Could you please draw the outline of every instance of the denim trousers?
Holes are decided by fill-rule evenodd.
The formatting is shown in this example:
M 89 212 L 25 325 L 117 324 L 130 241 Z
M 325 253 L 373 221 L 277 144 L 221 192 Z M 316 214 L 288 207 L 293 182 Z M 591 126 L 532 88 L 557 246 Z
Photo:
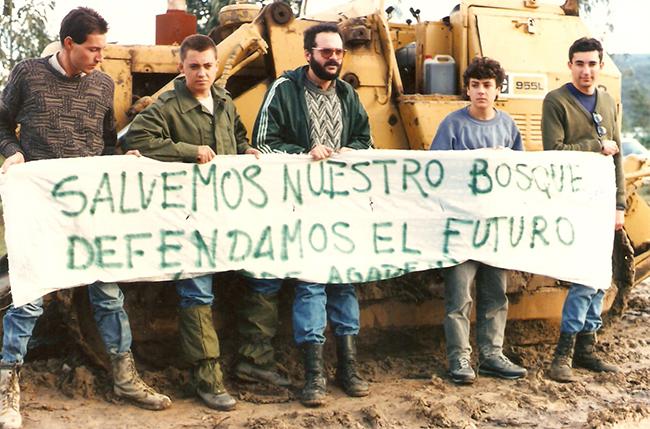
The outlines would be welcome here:
M 202 305 L 212 305 L 214 299 L 214 295 L 212 291 L 212 274 L 180 280 L 176 282 L 176 287 L 177 293 L 180 299 L 179 306 L 182 308 L 187 308 Z
M 562 312 L 561 329 L 562 333 L 576 334 L 580 332 L 596 332 L 602 325 L 601 315 L 604 295 L 604 290 L 598 290 L 579 284 L 573 283 L 570 288 L 564 303 Z
M 253 293 L 257 293 L 265 295 L 272 295 L 276 294 L 280 291 L 283 281 L 282 279 L 263 279 L 247 278 L 248 286 Z
M 508 310 L 508 301 L 506 293 L 507 285 L 507 271 L 475 261 L 469 260 L 463 263 L 445 269 L 443 274 L 445 287 L 445 314 L 444 325 L 448 362 L 453 362 L 462 357 L 469 359 L 471 353 L 470 338 L 470 318 L 472 306 L 471 285 L 476 278 L 476 319 L 477 341 L 480 359 L 501 354 L 502 350 Z
M 294 341 L 299 345 L 306 343 L 325 343 L 324 333 L 329 319 L 335 336 L 357 335 L 359 331 L 360 310 L 354 286 L 350 284 L 322 284 L 297 281 L 295 287 L 295 296 L 293 306 L 293 321 Z M 278 292 L 282 284 L 282 279 L 249 279 L 250 288 L 255 292 L 268 295 Z
M 121 354 L 130 350 L 132 338 L 128 317 L 123 307 L 124 297 L 117 284 L 97 282 L 88 286 L 89 298 L 98 330 L 109 355 Z M 22 364 L 27 351 L 27 347 L 37 320 L 43 314 L 43 300 L 40 298 L 32 302 L 19 307 L 10 307 L 5 314 L 3 320 L 3 337 L 2 364 Z

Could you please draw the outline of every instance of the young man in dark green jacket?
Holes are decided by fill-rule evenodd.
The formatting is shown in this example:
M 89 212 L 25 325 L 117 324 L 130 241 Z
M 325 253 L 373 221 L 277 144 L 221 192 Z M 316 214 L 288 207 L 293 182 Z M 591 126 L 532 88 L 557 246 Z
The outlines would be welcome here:
M 162 94 L 156 102 L 135 117 L 125 139 L 127 149 L 137 149 L 145 156 L 164 161 L 193 162 L 201 164 L 209 162 L 217 155 L 238 154 L 260 154 L 257 150 L 248 145 L 245 128 L 241 122 L 231 98 L 224 90 L 214 86 L 217 70 L 216 46 L 208 36 L 194 35 L 186 38 L 180 46 L 181 63 L 178 67 L 185 76 L 175 81 L 174 90 Z M 220 354 L 218 339 L 213 323 L 211 306 L 214 299 L 212 291 L 212 274 L 177 281 L 176 286 L 180 298 L 179 325 L 180 341 L 184 356 L 191 366 L 192 381 L 198 395 L 209 407 L 224 411 L 234 409 L 236 400 L 228 394 L 223 384 L 223 378 L 218 360 Z
M 367 115 L 354 89 L 338 78 L 345 52 L 341 36 L 335 24 L 322 24 L 309 28 L 304 35 L 305 57 L 309 64 L 284 74 L 271 85 L 266 95 L 256 121 L 253 136 L 253 144 L 263 152 L 309 153 L 315 161 L 325 159 L 335 153 L 358 149 L 367 149 L 372 146 Z M 337 380 L 349 396 L 366 396 L 369 392 L 368 384 L 357 373 L 355 339 L 359 329 L 359 308 L 354 286 L 350 284 L 325 285 L 297 281 L 293 312 L 294 339 L 303 352 L 305 371 L 305 384 L 301 394 L 301 402 L 308 406 L 324 405 L 326 394 L 326 380 L 323 361 L 324 332 L 329 317 L 336 338 L 338 359 Z M 278 372 L 271 342 L 278 325 L 278 294 L 282 279 L 250 280 L 250 289 L 241 308 L 239 330 L 242 341 L 240 348 L 240 361 L 234 372 L 239 378 L 287 386 L 290 381 Z
M 625 204 L 624 179 L 620 151 L 619 120 L 615 101 L 608 93 L 597 87 L 598 76 L 603 66 L 603 48 L 597 39 L 582 38 L 575 41 L 569 49 L 569 67 L 572 77 L 572 81 L 557 89 L 548 93 L 543 104 L 542 129 L 544 150 L 572 150 L 596 152 L 611 158 L 615 166 L 617 194 L 616 201 L 612 201 L 612 209 L 616 209 L 614 229 L 623 229 Z M 548 376 L 559 382 L 571 382 L 575 380 L 572 371 L 572 365 L 600 372 L 618 370 L 615 366 L 608 364 L 595 354 L 596 333 L 602 324 L 601 314 L 604 292 L 581 284 L 572 284 L 563 306 L 560 336 Z

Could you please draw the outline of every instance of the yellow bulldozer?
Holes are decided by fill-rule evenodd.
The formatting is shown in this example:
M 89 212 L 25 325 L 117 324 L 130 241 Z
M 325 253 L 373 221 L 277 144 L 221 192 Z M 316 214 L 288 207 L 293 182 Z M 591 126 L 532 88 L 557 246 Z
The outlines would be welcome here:
M 221 8 L 218 27 L 210 33 L 218 44 L 218 85 L 228 89 L 250 134 L 266 89 L 275 78 L 305 62 L 302 48 L 303 32 L 317 21 L 338 21 L 348 53 L 340 76 L 357 90 L 369 116 L 373 140 L 377 149 L 427 150 L 441 120 L 449 113 L 467 104 L 462 94 L 462 75 L 470 59 L 478 55 L 496 58 L 508 73 L 496 106 L 510 114 L 517 123 L 528 151 L 542 150 L 540 122 L 544 95 L 569 80 L 565 51 L 574 40 L 589 33 L 577 12 L 577 2 L 569 1 L 563 6 L 548 5 L 536 0 L 462 0 L 447 17 L 435 22 L 389 23 L 386 12 L 356 1 L 312 17 L 296 17 L 288 5 L 279 1 L 263 6 L 241 2 Z M 101 68 L 115 80 L 115 111 L 118 128 L 124 128 L 135 113 L 168 88 L 178 72 L 179 45 L 145 46 L 108 45 Z M 441 324 L 444 315 L 441 275 L 427 271 L 359 287 L 363 328 L 393 329 Z M 623 310 L 628 291 L 650 275 L 650 206 L 638 192 L 650 170 L 648 161 L 631 157 L 625 159 L 627 205 L 625 233 L 617 234 L 614 255 L 614 275 L 604 308 L 612 313 Z M 150 284 L 124 288 L 133 329 L 135 350 L 139 354 L 176 333 L 175 296 L 173 288 Z M 509 284 L 511 326 L 534 323 L 557 324 L 568 285 L 549 277 L 512 271 Z M 92 356 L 102 349 L 91 344 L 97 341 L 84 293 L 74 292 L 65 302 L 79 315 L 69 322 L 87 353 Z M 226 274 L 217 290 L 224 310 L 216 312 L 220 326 L 233 326 L 235 303 L 243 284 L 236 275 Z M 607 55 L 600 84 L 616 99 L 621 113 L 621 74 Z M 511 329 L 510 341 L 521 342 L 540 340 L 527 335 L 515 335 L 518 329 Z M 223 329 L 224 338 L 234 330 Z

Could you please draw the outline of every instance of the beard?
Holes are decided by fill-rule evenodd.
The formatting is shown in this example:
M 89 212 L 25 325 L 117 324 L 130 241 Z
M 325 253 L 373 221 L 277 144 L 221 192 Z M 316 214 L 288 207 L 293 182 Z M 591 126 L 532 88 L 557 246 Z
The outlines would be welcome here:
M 342 66 L 336 61 L 332 59 L 329 60 L 322 65 L 316 61 L 313 55 L 309 62 L 309 65 L 311 69 L 318 78 L 327 81 L 331 81 L 335 80 L 339 76 Z M 336 72 L 332 73 L 328 72 L 325 67 L 329 66 L 332 65 L 337 66 Z

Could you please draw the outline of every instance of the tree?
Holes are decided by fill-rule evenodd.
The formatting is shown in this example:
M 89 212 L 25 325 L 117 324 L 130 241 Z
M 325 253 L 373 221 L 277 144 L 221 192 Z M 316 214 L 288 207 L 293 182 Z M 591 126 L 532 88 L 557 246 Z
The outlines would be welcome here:
M 194 14 L 197 18 L 197 31 L 202 34 L 207 34 L 216 23 L 216 14 L 213 13 L 213 3 L 218 3 L 218 1 L 212 0 L 187 0 L 187 7 L 188 13 Z M 221 3 L 228 4 L 228 0 L 222 0 Z
M 53 10 L 55 4 L 54 0 L 24 0 L 20 1 L 4 0 L 4 7 L 3 14 L 0 18 L 0 58 L 0 87 L 4 85 L 10 71 L 17 62 L 27 58 L 38 57 L 44 48 L 52 39 L 46 30 L 47 18 L 47 13 Z

